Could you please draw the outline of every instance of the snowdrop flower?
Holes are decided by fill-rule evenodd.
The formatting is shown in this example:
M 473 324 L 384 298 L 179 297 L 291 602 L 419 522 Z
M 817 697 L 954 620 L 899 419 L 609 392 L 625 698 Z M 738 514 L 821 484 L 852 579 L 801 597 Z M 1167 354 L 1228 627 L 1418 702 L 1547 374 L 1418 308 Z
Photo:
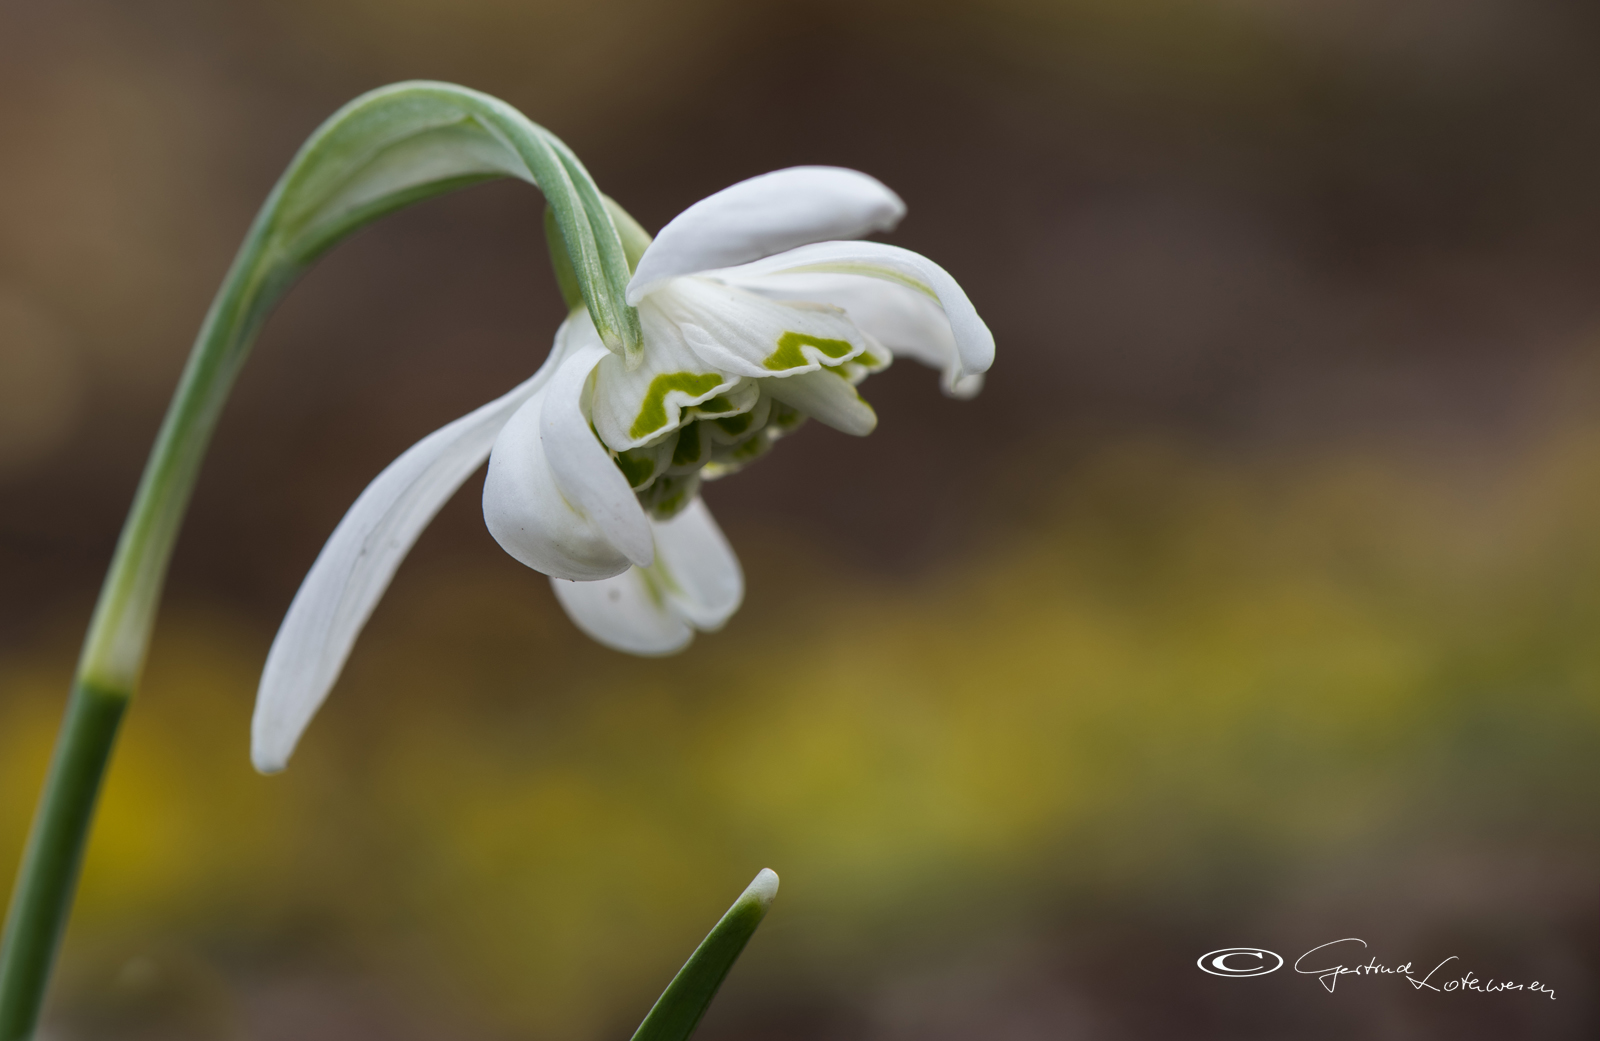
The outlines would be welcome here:
M 253 724 L 253 760 L 264 773 L 281 769 L 342 668 L 352 645 L 408 549 L 441 506 L 488 456 L 483 502 L 487 528 L 510 556 L 550 576 L 558 599 L 579 628 L 606 646 L 641 655 L 670 654 L 688 645 L 695 631 L 719 629 L 741 603 L 744 583 L 737 559 L 697 492 L 702 481 L 724 476 L 752 462 L 809 417 L 852 435 L 869 434 L 877 420 L 856 387 L 901 354 L 941 369 L 945 392 L 964 398 L 976 392 L 993 357 L 993 338 L 954 279 L 919 254 L 885 244 L 850 240 L 894 227 L 905 211 L 901 199 L 874 178 L 846 169 L 802 166 L 738 183 L 693 205 L 667 225 L 640 256 L 626 295 L 641 321 L 645 349 L 633 364 L 604 345 L 581 307 L 562 324 L 547 362 L 520 387 L 428 436 L 397 459 L 363 492 L 331 537 L 300 588 L 267 658 Z

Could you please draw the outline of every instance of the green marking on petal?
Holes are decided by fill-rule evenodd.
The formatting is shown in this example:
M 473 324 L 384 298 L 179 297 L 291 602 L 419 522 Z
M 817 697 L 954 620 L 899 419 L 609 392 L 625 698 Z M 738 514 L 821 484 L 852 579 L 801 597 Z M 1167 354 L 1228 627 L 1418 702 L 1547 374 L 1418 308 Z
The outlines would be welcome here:
M 729 435 L 736 437 L 745 433 L 752 425 L 754 418 L 752 411 L 736 415 L 712 420 L 717 426 Z
M 724 377 L 715 373 L 698 374 L 687 372 L 668 373 L 654 376 L 643 400 L 639 414 L 629 431 L 629 436 L 635 438 L 644 437 L 664 427 L 668 421 L 664 398 L 669 392 L 680 391 L 693 396 L 703 395 L 724 382 Z
M 697 462 L 701 455 L 701 431 L 698 423 L 690 423 L 681 428 L 677 442 L 672 455 L 672 466 L 685 466 Z
M 648 488 L 635 494 L 642 507 L 657 520 L 667 520 L 678 513 L 691 502 L 701 483 L 697 474 L 663 476 Z
M 799 427 L 807 417 L 799 410 L 785 403 L 773 400 L 768 421 L 768 429 L 775 434 L 787 433 Z
M 810 364 L 801 351 L 801 346 L 813 346 L 829 358 L 842 359 L 855 348 L 848 341 L 822 338 L 796 332 L 788 331 L 778 340 L 778 348 L 762 364 L 768 370 L 781 371 Z
M 753 438 L 733 448 L 728 454 L 728 458 L 732 461 L 741 463 L 750 461 L 764 453 L 770 446 L 770 441 L 765 438 Z
M 727 413 L 736 411 L 737 407 L 726 395 L 719 394 L 696 406 L 701 414 Z
M 637 489 L 646 484 L 655 472 L 656 462 L 652 454 L 642 454 L 630 450 L 616 455 L 615 460 L 618 467 L 629 482 L 631 488 Z

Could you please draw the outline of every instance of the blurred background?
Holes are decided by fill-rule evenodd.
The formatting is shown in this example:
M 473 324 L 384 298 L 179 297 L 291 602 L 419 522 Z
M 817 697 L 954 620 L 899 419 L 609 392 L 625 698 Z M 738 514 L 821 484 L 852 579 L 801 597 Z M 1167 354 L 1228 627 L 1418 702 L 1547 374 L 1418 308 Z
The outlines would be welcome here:
M 1600 543 L 1600 8 L 1575 0 L 867 0 L 745 4 L 722 0 L 293 0 L 239 3 L 5 0 L 0 23 L 0 865 L 16 864 L 86 619 L 153 433 L 200 319 L 256 208 L 304 136 L 350 96 L 398 78 L 448 78 L 501 96 L 557 132 L 647 228 L 732 181 L 789 164 L 842 164 L 880 176 L 910 203 L 894 242 L 929 254 L 960 279 L 996 334 L 1000 359 L 979 399 L 942 399 L 933 374 L 905 361 L 865 385 L 882 425 L 862 442 L 811 424 L 758 465 L 706 492 L 747 569 L 748 601 L 726 630 L 661 663 L 632 660 L 590 644 L 482 528 L 475 477 L 419 542 L 287 774 L 259 778 L 246 758 L 253 686 L 277 623 L 320 545 L 365 483 L 411 442 L 523 379 L 542 359 L 562 312 L 540 236 L 541 200 L 521 183 L 483 185 L 391 217 L 336 250 L 296 287 L 264 333 L 222 423 L 179 548 L 148 672 L 111 774 L 48 1018 L 49 1038 L 624 1039 L 700 936 L 761 866 L 780 872 L 783 892 L 702 1028 L 704 1040 L 1591 1037 L 1596 1026 Z M 1309 976 L 1207 977 L 1194 960 L 1215 948 L 1258 944 L 1289 957 L 1343 937 L 1364 937 L 1380 964 L 1428 967 L 1454 954 L 1480 978 L 1545 982 L 1558 996 L 1419 993 L 1394 977 L 1344 980 L 1330 995 Z

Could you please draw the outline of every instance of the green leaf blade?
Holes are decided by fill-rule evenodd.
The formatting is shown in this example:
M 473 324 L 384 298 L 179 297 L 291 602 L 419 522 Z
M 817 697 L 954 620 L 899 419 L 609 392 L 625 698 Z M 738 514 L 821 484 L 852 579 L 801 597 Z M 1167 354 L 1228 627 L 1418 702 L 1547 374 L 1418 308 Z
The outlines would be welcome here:
M 769 869 L 763 869 L 701 943 L 659 998 L 633 1036 L 632 1041 L 688 1041 L 734 963 L 763 919 L 778 889 L 778 876 Z

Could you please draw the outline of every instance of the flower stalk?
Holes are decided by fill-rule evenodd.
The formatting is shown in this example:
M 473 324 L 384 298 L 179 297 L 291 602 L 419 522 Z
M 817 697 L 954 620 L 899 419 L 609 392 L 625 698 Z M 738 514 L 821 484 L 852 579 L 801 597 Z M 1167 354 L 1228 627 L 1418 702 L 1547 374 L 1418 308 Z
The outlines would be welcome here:
M 579 161 L 560 140 L 496 98 L 445 83 L 411 82 L 378 89 L 347 104 L 309 138 L 265 201 L 205 319 L 146 466 L 90 623 L 69 701 L 0 938 L 0 1041 L 25 1041 L 33 1036 L 53 963 L 75 892 L 94 809 L 121 721 L 142 671 L 171 554 L 216 422 L 258 331 L 282 295 L 320 255 L 360 227 L 412 203 L 484 180 L 512 176 L 541 188 L 565 254 L 566 272 L 607 348 L 635 363 L 643 348 L 638 316 L 623 298 L 631 271 L 609 205 Z

